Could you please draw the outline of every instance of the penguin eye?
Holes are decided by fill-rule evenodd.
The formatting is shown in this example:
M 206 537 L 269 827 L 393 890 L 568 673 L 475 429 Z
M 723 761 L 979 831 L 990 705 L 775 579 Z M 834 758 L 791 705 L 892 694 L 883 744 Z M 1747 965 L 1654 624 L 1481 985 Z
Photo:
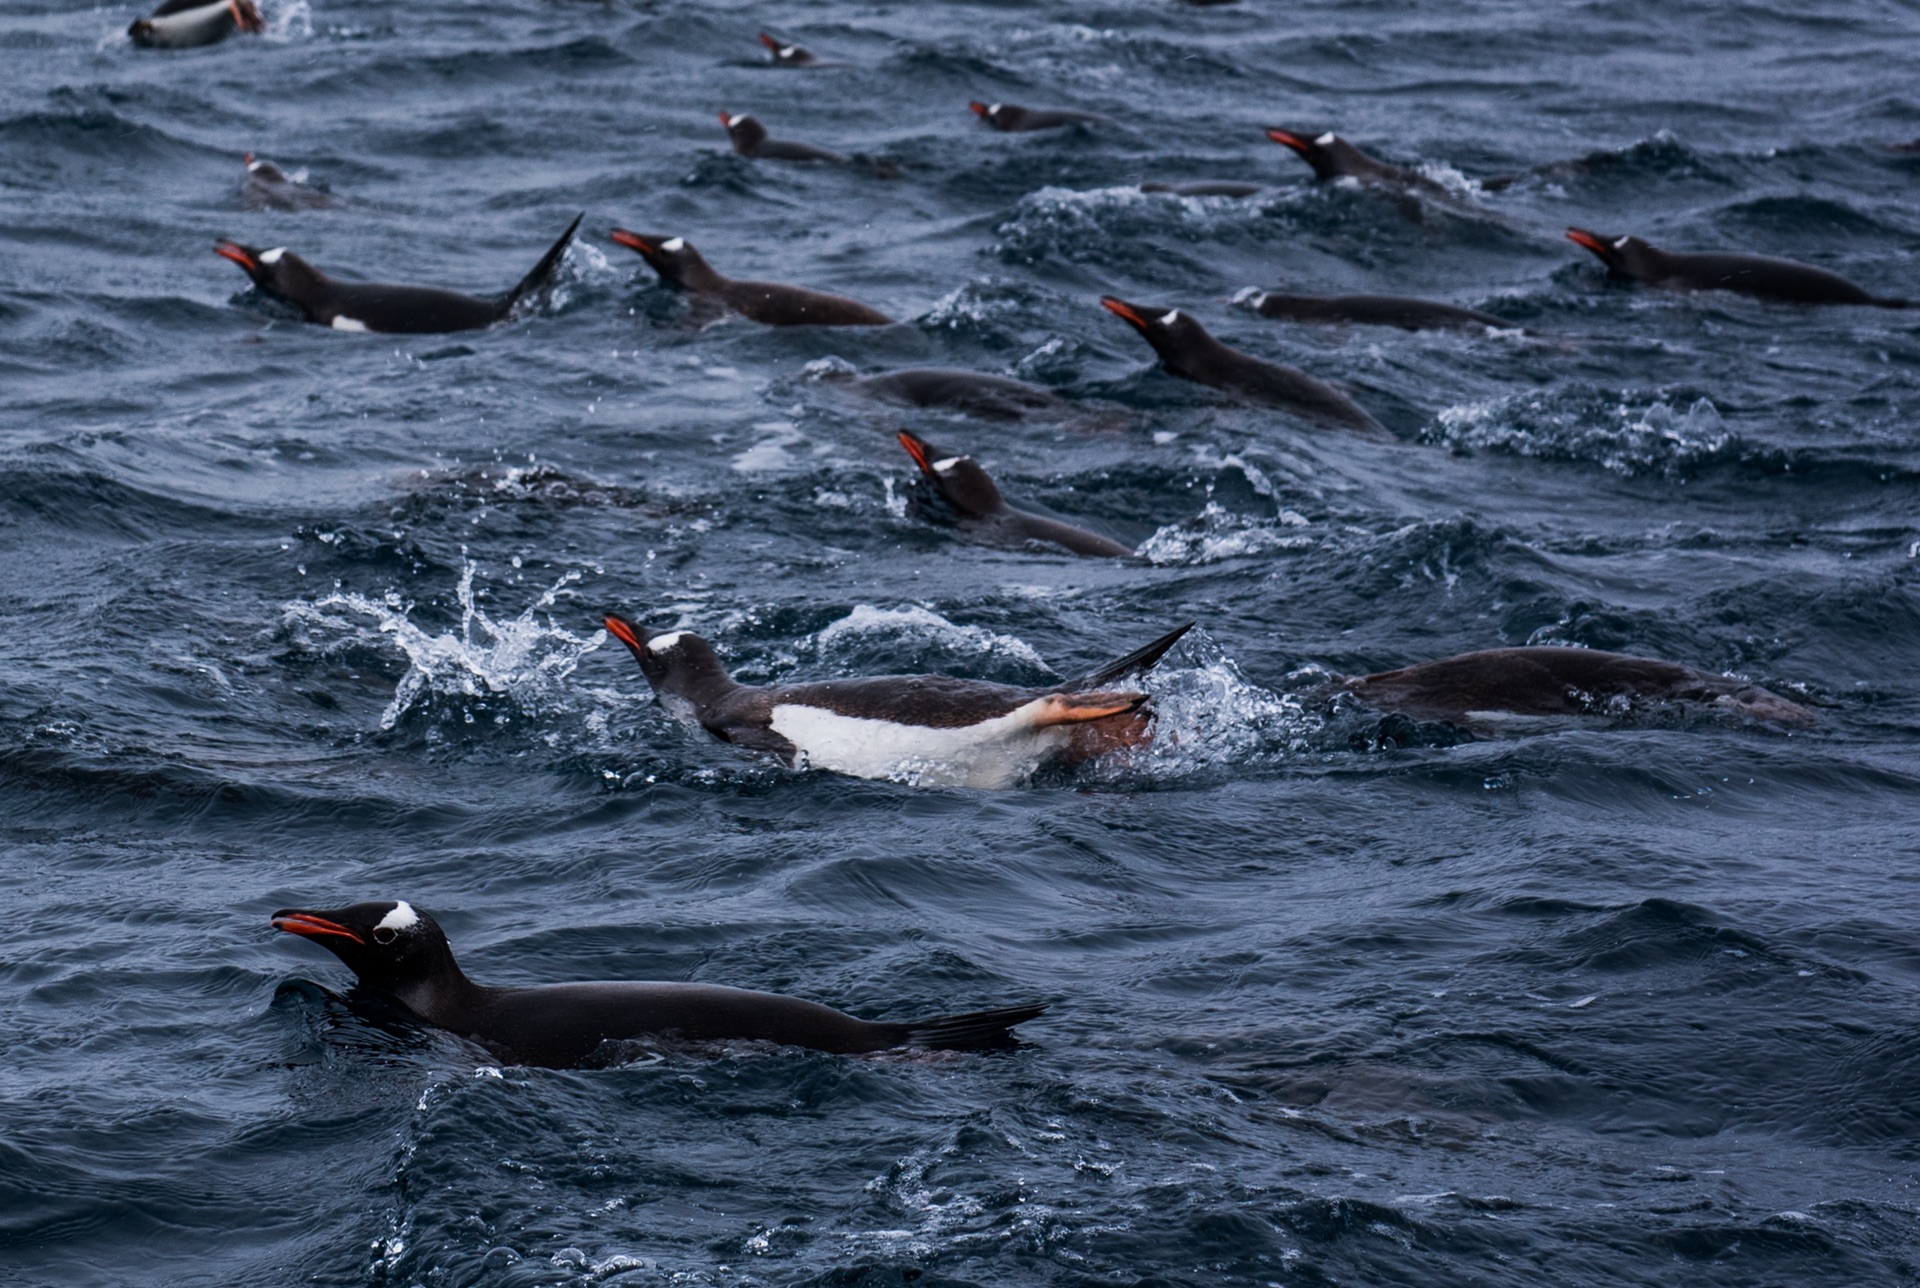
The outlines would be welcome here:
M 397 937 L 397 931 L 389 927 L 377 926 L 372 933 L 375 942 L 382 945 L 391 945 Z

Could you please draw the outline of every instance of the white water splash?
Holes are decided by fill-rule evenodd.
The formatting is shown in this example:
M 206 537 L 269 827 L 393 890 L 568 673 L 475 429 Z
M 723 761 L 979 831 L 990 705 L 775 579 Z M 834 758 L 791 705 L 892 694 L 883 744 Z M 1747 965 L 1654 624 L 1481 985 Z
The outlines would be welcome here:
M 1326 721 L 1306 709 L 1298 695 L 1278 693 L 1248 681 L 1235 663 L 1199 628 L 1184 638 L 1179 647 L 1190 666 L 1159 666 L 1147 674 L 1143 687 L 1151 693 L 1156 732 L 1148 745 L 1106 755 L 1088 767 L 1094 778 L 1137 781 L 1143 777 L 1161 781 L 1219 767 L 1304 752 Z
M 1051 670 L 1032 648 L 1019 639 L 982 628 L 957 624 L 924 607 L 912 606 L 895 609 L 882 609 L 863 604 L 855 606 L 848 616 L 826 626 L 811 640 L 815 651 L 824 653 L 848 636 L 892 635 L 927 640 L 957 651 L 1006 657 L 1045 670 Z
M 476 566 L 468 561 L 455 590 L 463 611 L 459 634 L 431 634 L 409 619 L 410 607 L 393 591 L 378 602 L 352 592 L 339 592 L 312 603 L 298 601 L 282 606 L 288 620 L 364 633 L 363 619 L 371 619 L 378 634 L 392 638 L 410 662 L 378 724 L 387 731 L 424 695 L 438 694 L 467 697 L 506 696 L 522 707 L 533 707 L 558 692 L 581 658 L 606 642 L 604 630 L 582 639 L 549 621 L 544 626 L 534 620 L 535 612 L 552 607 L 564 590 L 582 577 L 580 570 L 567 572 L 515 618 L 498 623 L 476 604 L 473 588 Z
M 1726 428 L 1713 402 L 1700 396 L 1681 413 L 1663 398 L 1640 402 L 1646 395 L 1614 395 L 1560 391 L 1499 398 L 1443 409 L 1428 437 L 1456 448 L 1497 450 L 1539 459 L 1589 461 L 1620 475 L 1675 474 L 1725 457 L 1739 447 L 1738 437 Z
M 1309 525 L 1305 518 L 1292 510 L 1284 510 L 1273 520 L 1256 519 L 1227 510 L 1211 500 L 1199 514 L 1190 519 L 1162 527 L 1139 545 L 1138 555 L 1157 565 L 1200 565 L 1263 552 L 1313 548 L 1319 539 L 1296 531 Z

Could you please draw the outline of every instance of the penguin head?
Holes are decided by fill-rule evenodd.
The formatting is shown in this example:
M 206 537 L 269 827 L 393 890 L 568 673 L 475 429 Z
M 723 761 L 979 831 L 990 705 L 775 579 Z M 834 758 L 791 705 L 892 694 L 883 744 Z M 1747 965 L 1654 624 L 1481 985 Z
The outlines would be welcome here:
M 305 260 L 282 247 L 260 250 L 227 240 L 220 240 L 215 247 L 215 253 L 240 265 L 260 289 L 276 297 L 297 302 L 312 299 L 320 293 L 326 282 L 325 276 Z
M 656 693 L 664 698 L 687 699 L 697 707 L 711 701 L 736 686 L 709 642 L 688 630 L 653 634 L 637 623 L 615 614 L 607 614 L 603 619 L 606 629 L 629 647 Z
M 1181 357 L 1217 343 L 1206 329 L 1185 311 L 1133 304 L 1111 296 L 1102 296 L 1101 304 L 1134 327 L 1148 342 L 1171 370 L 1181 370 Z
M 1027 114 L 1028 109 L 1018 105 L 1001 103 L 987 104 L 977 101 L 971 101 L 969 107 L 978 116 L 995 128 L 1003 131 L 1015 128 Z
M 365 901 L 327 912 L 286 908 L 272 914 L 271 923 L 275 929 L 309 938 L 335 954 L 367 985 L 393 991 L 458 970 L 444 931 L 431 916 L 404 901 Z
M 750 114 L 721 112 L 718 117 L 728 132 L 735 150 L 744 155 L 749 154 L 769 137 L 769 132 L 759 120 Z
M 1351 159 L 1364 155 L 1343 138 L 1329 132 L 1313 138 L 1280 128 L 1269 128 L 1266 132 L 1271 140 L 1295 151 L 1311 166 L 1319 179 L 1333 178 L 1352 171 Z
M 250 152 L 246 157 L 245 162 L 250 178 L 266 183 L 287 184 L 291 182 L 283 170 L 270 160 L 258 158 Z
M 701 288 L 717 276 L 700 254 L 684 237 L 637 233 L 614 227 L 610 235 L 615 242 L 638 252 L 665 282 L 675 286 Z
M 1638 276 L 1653 267 L 1652 260 L 1660 254 L 1651 244 L 1635 236 L 1607 236 L 1578 228 L 1570 228 L 1566 234 L 1568 239 L 1596 254 L 1610 271 L 1627 276 Z
M 796 44 L 784 44 L 764 31 L 759 33 L 758 39 L 768 50 L 772 60 L 776 65 L 789 66 L 805 66 L 816 61 L 815 57 L 810 51 Z
M 898 439 L 919 467 L 924 478 L 964 517 L 984 516 L 1007 508 L 1004 498 L 987 472 L 969 456 L 946 454 L 908 431 L 898 431 Z
M 1258 312 L 1270 293 L 1262 288 L 1247 286 L 1235 293 L 1230 302 L 1236 306 Z

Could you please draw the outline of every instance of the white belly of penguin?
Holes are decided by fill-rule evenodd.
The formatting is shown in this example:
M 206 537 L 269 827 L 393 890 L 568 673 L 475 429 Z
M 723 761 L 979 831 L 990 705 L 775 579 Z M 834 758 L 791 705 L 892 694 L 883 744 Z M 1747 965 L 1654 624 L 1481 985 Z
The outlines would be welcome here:
M 1070 726 L 1034 726 L 1044 700 L 1037 699 L 1002 716 L 968 726 L 935 728 L 843 715 L 812 706 L 783 704 L 772 707 L 771 729 L 795 745 L 805 765 L 864 778 L 893 779 L 919 786 L 1001 788 L 1015 784 L 1070 740 Z

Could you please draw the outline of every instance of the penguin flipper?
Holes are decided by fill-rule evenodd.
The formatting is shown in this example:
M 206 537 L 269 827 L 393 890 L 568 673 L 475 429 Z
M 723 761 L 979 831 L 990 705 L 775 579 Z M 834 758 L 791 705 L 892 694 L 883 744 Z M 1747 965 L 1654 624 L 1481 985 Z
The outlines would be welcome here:
M 1194 622 L 1188 622 L 1172 630 L 1148 644 L 1101 668 L 1059 686 L 1059 691 L 1071 693 L 1097 689 L 1129 675 L 1149 671 L 1167 651 L 1194 626 Z
M 535 266 L 505 297 L 505 311 L 510 311 L 523 300 L 544 287 L 565 254 L 584 215 L 583 211 L 569 226 Z

